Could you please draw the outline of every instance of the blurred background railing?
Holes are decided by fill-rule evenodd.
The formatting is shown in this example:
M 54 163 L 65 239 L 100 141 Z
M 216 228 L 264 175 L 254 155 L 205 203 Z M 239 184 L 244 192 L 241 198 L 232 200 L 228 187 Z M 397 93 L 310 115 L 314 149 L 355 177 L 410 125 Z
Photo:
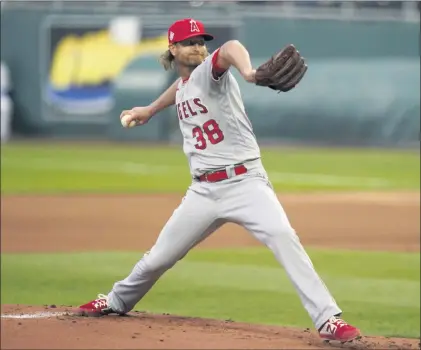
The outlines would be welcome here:
M 84 138 L 169 142 L 179 142 L 181 137 L 173 110 L 165 111 L 144 128 L 122 130 L 118 118 L 120 110 L 148 103 L 161 93 L 176 76 L 163 71 L 157 62 L 157 57 L 166 47 L 166 29 L 171 22 L 179 18 L 194 17 L 204 21 L 216 38 L 209 48 L 213 50 L 227 40 L 235 38 L 243 42 L 250 52 L 254 66 L 262 62 L 278 49 L 291 42 L 297 46 L 310 65 L 308 73 L 300 87 L 286 94 L 279 94 L 239 81 L 249 116 L 261 142 L 364 146 L 419 147 L 420 123 L 420 100 L 419 35 L 420 1 L 410 1 L 165 1 L 30 1 L 2 0 L 1 58 L 3 66 L 9 73 L 9 82 L 2 84 L 2 130 L 11 125 L 11 132 L 1 138 L 5 141 L 10 137 Z
M 225 0 L 213 1 L 208 0 L 200 1 L 190 1 L 168 0 L 164 2 L 156 1 L 142 1 L 120 0 L 109 1 L 87 0 L 82 1 L 72 0 L 27 1 L 17 0 L 2 0 L 1 4 L 4 9 L 20 8 L 31 9 L 35 8 L 50 11 L 61 11 L 69 9 L 79 9 L 86 10 L 90 8 L 101 13 L 117 10 L 123 12 L 140 12 L 144 15 L 153 14 L 166 15 L 169 9 L 171 14 L 183 13 L 188 9 L 194 8 L 198 9 L 197 14 L 207 15 L 211 9 L 222 11 L 232 10 L 241 15 L 246 15 L 251 12 L 256 15 L 282 17 L 335 19 L 342 20 L 393 20 L 419 22 L 420 1 L 365 1 L 361 0 L 353 1 L 316 0 L 304 1 L 236 1 Z

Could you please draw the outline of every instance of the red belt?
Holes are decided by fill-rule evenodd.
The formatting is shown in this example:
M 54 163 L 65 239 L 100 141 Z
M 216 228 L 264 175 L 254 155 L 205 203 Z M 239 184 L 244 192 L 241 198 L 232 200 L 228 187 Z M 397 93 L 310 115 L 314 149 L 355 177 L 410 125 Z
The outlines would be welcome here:
M 225 169 L 223 170 L 222 170 L 206 173 L 196 178 L 200 181 L 212 182 L 216 182 L 228 179 L 230 177 Z M 239 175 L 247 173 L 247 168 L 243 165 L 238 165 L 233 168 L 235 175 Z

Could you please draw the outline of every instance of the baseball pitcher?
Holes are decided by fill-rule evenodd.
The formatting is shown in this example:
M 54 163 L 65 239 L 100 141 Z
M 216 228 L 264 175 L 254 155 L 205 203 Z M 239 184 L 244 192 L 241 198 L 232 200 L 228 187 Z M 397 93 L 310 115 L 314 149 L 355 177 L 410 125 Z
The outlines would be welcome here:
M 209 55 L 205 43 L 213 39 L 200 21 L 189 18 L 177 21 L 171 25 L 168 31 L 168 49 L 159 59 L 166 70 L 175 69 L 180 77 L 155 101 L 148 106 L 138 107 L 122 112 L 120 118 L 123 125 L 129 127 L 145 125 L 154 115 L 168 107 L 174 106 L 184 140 L 183 149 L 188 160 L 192 181 L 180 205 L 173 213 L 159 235 L 155 244 L 142 258 L 124 280 L 118 281 L 107 295 L 100 294 L 98 298 L 79 307 L 81 311 L 89 315 L 125 314 L 134 308 L 165 272 L 172 267 L 194 247 L 227 222 L 239 224 L 270 249 L 279 263 L 283 266 L 302 303 L 323 340 L 346 342 L 360 337 L 360 331 L 340 318 L 342 311 L 315 270 L 274 191 L 261 160 L 260 150 L 245 110 L 238 84 L 230 70 L 237 69 L 245 81 L 280 92 L 286 92 L 296 87 L 307 71 L 305 61 L 293 45 L 288 45 L 259 67 L 253 70 L 248 51 L 238 40 L 228 41 Z

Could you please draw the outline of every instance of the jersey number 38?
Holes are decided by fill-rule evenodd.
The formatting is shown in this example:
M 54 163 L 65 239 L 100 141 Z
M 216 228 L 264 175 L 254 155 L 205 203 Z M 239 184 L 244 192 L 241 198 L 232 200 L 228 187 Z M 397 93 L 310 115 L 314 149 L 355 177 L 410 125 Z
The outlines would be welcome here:
M 224 135 L 218 124 L 214 119 L 210 119 L 202 125 L 202 128 L 198 127 L 193 128 L 192 133 L 193 131 L 193 137 L 195 137 L 197 142 L 196 141 L 195 147 L 196 149 L 203 150 L 207 148 L 207 141 L 204 137 L 205 133 L 210 143 L 214 145 L 219 143 L 224 140 Z

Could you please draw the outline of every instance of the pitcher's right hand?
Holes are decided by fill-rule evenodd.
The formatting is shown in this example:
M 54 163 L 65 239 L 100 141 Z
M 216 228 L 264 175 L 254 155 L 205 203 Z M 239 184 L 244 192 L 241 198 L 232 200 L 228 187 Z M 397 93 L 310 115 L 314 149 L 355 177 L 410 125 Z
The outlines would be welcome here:
M 131 126 L 137 126 L 146 124 L 151 118 L 153 115 L 152 109 L 148 106 L 146 107 L 134 107 L 133 109 L 129 110 L 124 110 L 120 115 L 120 119 L 123 125 L 127 127 L 129 127 L 132 122 L 136 122 L 134 123 L 136 124 Z M 123 123 L 123 119 L 124 117 L 124 121 Z

